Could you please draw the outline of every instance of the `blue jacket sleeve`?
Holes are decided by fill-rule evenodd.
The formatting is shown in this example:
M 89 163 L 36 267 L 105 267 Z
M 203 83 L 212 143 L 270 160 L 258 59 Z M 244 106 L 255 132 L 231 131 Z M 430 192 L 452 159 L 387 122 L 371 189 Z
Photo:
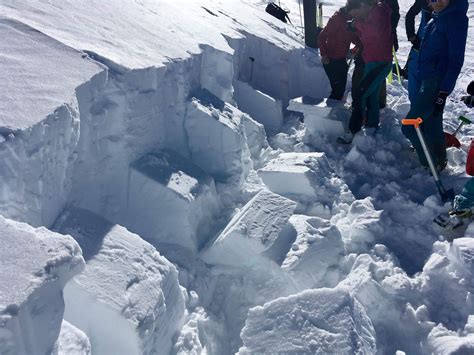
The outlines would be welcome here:
M 448 57 L 447 70 L 440 87 L 440 91 L 444 91 L 450 94 L 454 88 L 459 74 L 463 66 L 467 36 L 468 26 L 468 18 L 464 16 L 460 18 L 457 18 L 449 23 L 447 33 L 448 39 Z

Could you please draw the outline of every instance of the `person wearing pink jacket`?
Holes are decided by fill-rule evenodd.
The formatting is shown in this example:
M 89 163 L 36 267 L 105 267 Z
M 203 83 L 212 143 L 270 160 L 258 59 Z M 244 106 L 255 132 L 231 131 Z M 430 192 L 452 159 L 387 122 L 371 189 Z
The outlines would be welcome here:
M 363 47 L 362 58 L 365 63 L 363 79 L 357 88 L 353 89 L 353 102 L 352 106 L 353 110 L 350 119 L 348 131 L 343 136 L 338 138 L 338 142 L 344 144 L 350 144 L 355 134 L 361 130 L 365 118 L 365 127 L 371 129 L 375 132 L 379 124 L 379 110 L 378 93 L 381 85 L 390 71 L 392 66 L 392 50 L 393 40 L 392 36 L 391 15 L 392 11 L 390 5 L 383 0 L 376 2 L 369 0 L 360 0 L 358 7 L 353 9 L 348 13 L 355 19 L 352 24 L 352 28 L 356 31 L 361 41 Z

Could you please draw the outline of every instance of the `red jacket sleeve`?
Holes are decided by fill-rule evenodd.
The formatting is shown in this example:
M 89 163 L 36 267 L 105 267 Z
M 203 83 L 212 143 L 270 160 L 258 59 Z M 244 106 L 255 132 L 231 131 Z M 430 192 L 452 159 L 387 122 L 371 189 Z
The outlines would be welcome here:
M 318 39 L 318 44 L 321 56 L 326 56 L 327 54 L 327 47 L 326 43 L 328 38 L 335 36 L 334 32 L 337 27 L 337 21 L 336 19 L 337 13 L 330 18 L 328 22 L 324 28 L 320 33 Z
M 474 176 L 474 140 L 472 140 L 471 143 L 467 158 L 466 169 L 466 173 L 469 175 Z

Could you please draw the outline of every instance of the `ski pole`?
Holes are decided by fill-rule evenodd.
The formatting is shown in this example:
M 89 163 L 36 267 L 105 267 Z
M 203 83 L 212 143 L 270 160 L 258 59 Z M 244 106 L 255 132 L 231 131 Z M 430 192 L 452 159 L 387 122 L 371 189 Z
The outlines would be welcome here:
M 433 176 L 435 181 L 436 186 L 439 193 L 443 202 L 454 199 L 454 190 L 452 189 L 446 190 L 443 185 L 440 179 L 437 171 L 434 165 L 432 160 L 431 155 L 425 142 L 423 135 L 421 131 L 420 126 L 423 122 L 422 118 L 415 119 L 403 119 L 401 124 L 408 126 L 413 126 L 416 131 L 424 152 L 425 156 L 427 160 Z
M 400 73 L 399 66 L 395 50 L 394 45 L 392 48 L 392 52 L 394 57 L 396 68 L 398 79 L 400 85 L 402 84 L 401 79 Z

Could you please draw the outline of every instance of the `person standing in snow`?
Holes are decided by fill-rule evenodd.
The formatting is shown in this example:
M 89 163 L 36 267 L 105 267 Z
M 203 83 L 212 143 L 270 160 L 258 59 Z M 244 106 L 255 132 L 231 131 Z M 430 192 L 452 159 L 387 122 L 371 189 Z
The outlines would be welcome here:
M 354 91 L 352 112 L 349 124 L 349 129 L 344 136 L 338 138 L 337 141 L 343 144 L 351 144 L 354 134 L 360 131 L 363 124 L 365 113 L 367 110 L 367 119 L 365 127 L 374 129 L 378 128 L 379 122 L 379 102 L 378 98 L 380 87 L 391 69 L 392 57 L 392 45 L 391 8 L 385 1 L 380 1 L 375 4 L 369 0 L 361 0 L 358 7 L 349 12 L 355 19 L 353 24 L 361 40 L 363 48 L 362 54 L 362 58 L 365 64 L 363 78 L 361 82 Z
M 318 43 L 322 62 L 326 73 L 330 82 L 332 91 L 329 97 L 331 99 L 341 100 L 344 96 L 347 80 L 347 75 L 349 67 L 347 63 L 346 58 L 351 43 L 356 44 L 356 50 L 361 46 L 358 36 L 353 31 L 349 31 L 347 27 L 347 21 L 351 19 L 348 13 L 351 9 L 355 0 L 349 2 L 332 16 L 325 27 L 318 36 Z
M 421 83 L 418 77 L 418 55 L 421 43 L 425 30 L 426 25 L 431 18 L 431 14 L 432 10 L 427 0 L 415 0 L 415 3 L 410 8 L 406 15 L 405 24 L 406 32 L 408 40 L 413 44 L 409 54 L 407 66 L 408 70 L 408 88 L 410 103 L 413 104 L 420 87 Z M 417 33 L 415 31 L 415 18 L 421 11 L 421 18 Z
M 462 97 L 461 99 L 465 104 L 467 106 L 471 108 L 474 107 L 474 81 L 473 81 L 468 85 L 467 90 L 468 95 Z
M 467 37 L 468 25 L 467 11 L 468 7 L 467 0 L 439 0 L 430 3 L 433 10 L 431 21 L 426 26 L 420 49 L 418 63 L 418 74 L 422 84 L 406 118 L 416 118 L 421 117 L 423 121 L 422 127 L 427 145 L 431 153 L 434 163 L 439 171 L 443 170 L 447 164 L 445 140 L 443 129 L 443 113 L 446 100 L 448 96 L 453 90 L 464 61 L 464 56 Z M 402 126 L 402 131 L 414 146 L 421 164 L 427 167 L 428 163 L 415 130 L 413 126 Z

